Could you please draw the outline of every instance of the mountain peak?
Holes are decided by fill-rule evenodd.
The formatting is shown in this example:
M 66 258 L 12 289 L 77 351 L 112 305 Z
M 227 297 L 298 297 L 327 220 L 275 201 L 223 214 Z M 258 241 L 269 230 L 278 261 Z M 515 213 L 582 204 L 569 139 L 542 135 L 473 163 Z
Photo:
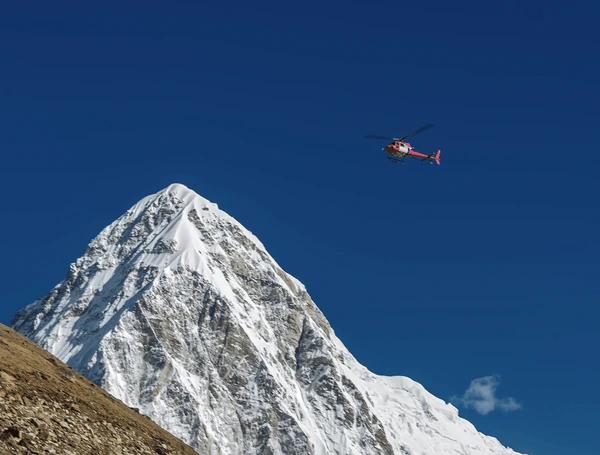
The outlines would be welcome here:
M 163 193 L 175 193 L 180 196 L 185 196 L 186 194 L 191 193 L 196 196 L 198 196 L 198 194 L 183 184 L 175 182 L 171 184 L 160 192 Z
M 134 261 L 138 264 L 149 265 L 164 269 L 183 264 L 202 272 L 206 265 L 207 249 L 221 247 L 210 231 L 215 231 L 218 238 L 223 230 L 230 230 L 237 234 L 240 240 L 247 242 L 266 254 L 264 246 L 253 234 L 215 204 L 201 196 L 183 184 L 173 183 L 167 187 L 142 199 L 118 219 L 102 231 L 89 245 L 85 255 L 86 259 L 111 256 L 111 263 Z
M 218 210 L 217 204 L 211 202 L 206 199 L 185 185 L 180 183 L 173 183 L 153 195 L 148 196 L 148 198 L 160 199 L 163 196 L 171 196 L 188 203 L 194 202 L 202 206 L 211 206 Z
M 45 297 L 19 311 L 11 325 L 131 407 L 135 407 L 200 452 L 212 455 L 257 454 L 409 455 L 475 453 L 482 455 L 516 455 L 496 440 L 478 433 L 470 423 L 458 417 L 457 409 L 439 400 L 409 378 L 377 376 L 358 363 L 338 338 L 301 283 L 287 273 L 273 260 L 259 240 L 228 214 L 183 185 L 176 183 L 140 201 L 91 241 L 83 256 L 70 266 L 68 276 Z
M 179 210 L 191 205 L 197 209 L 212 210 L 224 217 L 229 217 L 226 213 L 219 210 L 217 204 L 211 202 L 181 183 L 173 183 L 159 191 L 142 199 L 124 214 L 125 217 L 133 215 L 138 216 L 143 212 L 149 210 L 156 210 L 160 207 Z

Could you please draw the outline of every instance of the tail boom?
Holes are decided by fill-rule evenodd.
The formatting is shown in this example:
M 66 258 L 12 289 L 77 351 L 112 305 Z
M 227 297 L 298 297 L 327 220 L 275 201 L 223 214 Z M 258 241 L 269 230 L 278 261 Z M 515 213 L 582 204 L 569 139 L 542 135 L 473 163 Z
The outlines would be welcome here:
M 440 157 L 441 151 L 439 150 L 438 149 L 437 153 L 432 153 L 427 155 L 422 153 L 411 150 L 410 150 L 407 155 L 408 156 L 412 158 L 418 158 L 422 161 L 435 161 L 439 166 L 440 164 Z

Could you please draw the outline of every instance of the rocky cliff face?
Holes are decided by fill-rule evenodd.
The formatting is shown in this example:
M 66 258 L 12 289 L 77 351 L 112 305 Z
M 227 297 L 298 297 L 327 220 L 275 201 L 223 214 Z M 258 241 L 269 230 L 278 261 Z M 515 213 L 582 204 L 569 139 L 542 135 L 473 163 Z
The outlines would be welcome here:
M 77 455 L 82 454 L 139 455 L 193 455 L 195 451 L 148 419 L 128 407 L 73 370 L 56 358 L 21 335 L 0 324 L 0 454 L 23 454 Z
M 428 393 L 422 386 L 405 377 L 380 377 L 360 365 L 341 343 L 301 283 L 283 271 L 256 237 L 216 206 L 184 186 L 175 184 L 142 200 L 94 238 L 81 258 L 71 265 L 67 277 L 46 296 L 20 311 L 11 325 L 130 406 L 135 407 L 200 452 L 213 455 L 238 454 L 366 454 L 439 455 L 444 454 L 515 455 L 495 439 L 478 433 L 472 425 L 459 417 L 456 409 Z

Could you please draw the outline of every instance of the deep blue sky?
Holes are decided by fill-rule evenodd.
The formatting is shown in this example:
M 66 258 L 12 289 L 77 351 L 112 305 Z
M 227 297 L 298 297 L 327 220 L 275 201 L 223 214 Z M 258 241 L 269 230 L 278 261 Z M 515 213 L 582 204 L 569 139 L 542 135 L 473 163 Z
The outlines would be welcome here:
M 472 379 L 500 374 L 499 397 L 515 397 L 523 409 L 480 416 L 472 408 L 459 411 L 482 431 L 521 452 L 534 455 L 597 454 L 600 438 L 597 427 L 600 400 L 599 269 L 598 136 L 600 116 L 598 6 L 589 1 L 551 2 L 440 2 L 424 2 L 229 2 L 135 2 L 60 5 L 46 2 L 6 3 L 0 15 L 0 189 L 2 193 L 0 322 L 8 324 L 17 310 L 46 293 L 65 276 L 70 262 L 80 256 L 91 238 L 141 198 L 179 181 L 216 203 L 255 233 L 284 268 L 303 282 L 340 337 L 361 362 L 377 373 L 410 376 L 445 401 L 464 392 Z M 364 134 L 403 135 L 430 121 L 437 126 L 410 141 L 421 151 L 443 150 L 441 167 L 415 161 L 399 166 L 386 161 L 380 142 L 363 140 Z

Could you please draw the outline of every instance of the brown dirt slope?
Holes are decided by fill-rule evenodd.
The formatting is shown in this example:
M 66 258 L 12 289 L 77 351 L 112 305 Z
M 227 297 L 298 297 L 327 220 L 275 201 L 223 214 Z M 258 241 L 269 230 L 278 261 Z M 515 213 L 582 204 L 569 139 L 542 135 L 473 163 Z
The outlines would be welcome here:
M 0 323 L 0 455 L 19 454 L 88 455 L 136 455 L 140 454 L 163 455 L 185 454 L 198 455 L 195 451 L 148 419 L 127 406 L 26 338 Z

